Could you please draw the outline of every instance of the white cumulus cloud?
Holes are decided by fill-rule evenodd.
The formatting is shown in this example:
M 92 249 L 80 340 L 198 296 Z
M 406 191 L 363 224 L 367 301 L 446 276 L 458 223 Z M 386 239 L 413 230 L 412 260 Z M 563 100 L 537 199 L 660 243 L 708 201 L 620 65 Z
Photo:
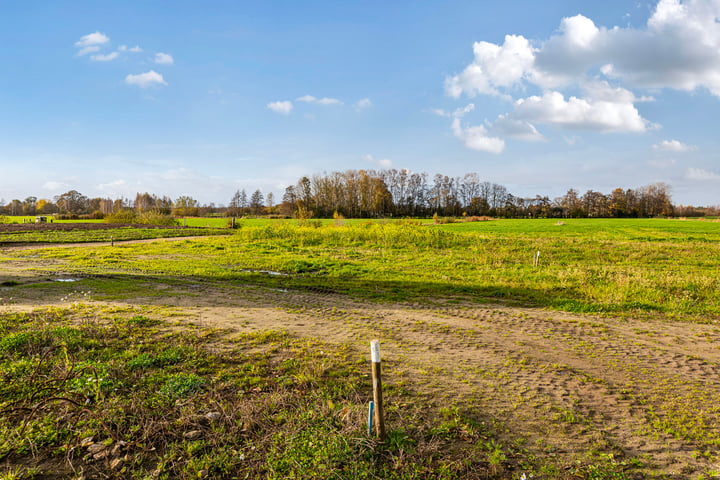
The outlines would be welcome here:
M 169 54 L 160 52 L 155 55 L 155 57 L 154 61 L 158 64 L 171 65 L 174 63 L 174 58 Z
M 75 46 L 79 48 L 85 48 L 83 47 L 102 45 L 107 43 L 110 41 L 109 37 L 102 33 L 98 31 L 87 35 L 82 36 L 80 40 L 75 43 Z
M 274 102 L 269 102 L 266 107 L 273 111 L 284 115 L 288 115 L 293 109 L 293 105 L 291 101 L 278 101 Z
M 534 61 L 534 52 L 528 40 L 522 36 L 506 35 L 504 44 L 500 46 L 487 42 L 476 42 L 473 46 L 474 60 L 460 75 L 446 78 L 445 87 L 447 94 L 458 99 L 463 92 L 471 97 L 480 94 L 499 95 L 498 87 L 509 87 L 521 81 L 526 74 L 530 71 Z
M 477 126 L 465 127 L 461 126 L 459 118 L 454 118 L 452 125 L 453 132 L 457 138 L 461 139 L 467 147 L 475 150 L 498 154 L 504 150 L 505 144 L 504 140 L 489 135 L 487 129 L 483 126 Z
M 125 81 L 128 84 L 137 86 L 141 88 L 147 88 L 152 86 L 167 85 L 167 84 L 164 80 L 162 75 L 152 70 L 148 72 L 134 75 L 130 74 L 126 76 Z
M 685 144 L 677 140 L 665 140 L 657 144 L 652 146 L 654 150 L 674 152 L 685 152 L 697 150 L 697 146 Z
M 561 19 L 559 33 L 533 47 L 527 39 L 518 35 L 507 35 L 502 46 L 486 42 L 476 42 L 473 47 L 474 60 L 462 73 L 446 79 L 446 92 L 456 98 L 464 93 L 469 96 L 480 94 L 500 94 L 510 88 L 529 83 L 546 88 L 557 88 L 578 82 L 597 69 L 608 77 L 623 81 L 633 88 L 668 88 L 688 90 L 704 87 L 716 96 L 720 94 L 720 0 L 660 0 L 645 28 L 598 27 L 592 20 L 582 15 Z
M 493 132 L 525 140 L 537 139 L 533 125 L 550 125 L 569 130 L 587 130 L 605 132 L 641 132 L 659 126 L 643 118 L 635 106 L 639 102 L 655 101 L 652 96 L 635 94 L 638 89 L 671 89 L 687 91 L 703 89 L 720 98 L 720 0 L 659 0 L 644 27 L 605 27 L 582 15 L 560 19 L 558 32 L 546 39 L 529 40 L 521 35 L 506 35 L 502 44 L 481 41 L 473 43 L 473 59 L 459 73 L 445 78 L 445 93 L 451 97 L 488 95 L 514 101 L 513 110 L 501 116 Z M 682 151 L 679 146 L 659 144 L 658 150 Z M 528 88 L 539 89 L 541 93 L 518 99 Z M 430 110 L 442 116 L 450 116 L 446 110 Z M 477 138 L 485 138 L 486 132 L 480 131 Z
M 515 109 L 510 115 L 511 118 L 533 122 L 554 125 L 563 128 L 607 132 L 642 132 L 646 130 L 648 122 L 642 118 L 632 103 L 624 102 L 618 102 L 572 97 L 566 100 L 561 92 L 551 91 L 541 96 L 532 96 L 525 99 L 521 99 L 516 102 Z

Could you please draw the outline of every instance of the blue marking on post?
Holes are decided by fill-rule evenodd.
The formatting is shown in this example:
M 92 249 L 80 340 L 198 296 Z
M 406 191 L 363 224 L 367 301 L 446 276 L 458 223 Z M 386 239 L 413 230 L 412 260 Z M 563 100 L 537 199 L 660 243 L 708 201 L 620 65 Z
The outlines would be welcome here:
M 373 416 L 374 402 L 370 400 L 369 404 L 368 423 L 368 435 L 372 437 L 373 431 Z

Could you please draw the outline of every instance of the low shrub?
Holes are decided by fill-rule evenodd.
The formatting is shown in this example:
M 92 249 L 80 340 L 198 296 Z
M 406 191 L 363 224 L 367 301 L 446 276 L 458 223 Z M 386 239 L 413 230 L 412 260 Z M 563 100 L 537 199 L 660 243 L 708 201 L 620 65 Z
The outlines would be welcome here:
M 136 223 L 137 215 L 134 210 L 122 210 L 111 213 L 104 218 L 104 222 L 109 223 L 122 223 L 127 224 L 132 223 Z
M 133 210 L 120 210 L 122 211 L 115 212 L 105 217 L 104 221 L 108 223 L 141 224 L 171 226 L 179 225 L 179 222 L 175 218 L 170 215 L 152 211 L 147 211 L 139 213 Z

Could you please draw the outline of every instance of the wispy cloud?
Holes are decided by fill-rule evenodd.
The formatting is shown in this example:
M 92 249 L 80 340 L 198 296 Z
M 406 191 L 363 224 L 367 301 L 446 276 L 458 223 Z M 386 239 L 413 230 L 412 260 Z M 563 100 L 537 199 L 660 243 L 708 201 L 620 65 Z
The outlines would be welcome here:
M 674 159 L 647 159 L 646 164 L 654 168 L 663 169 L 670 168 L 676 164 L 676 160 Z
M 93 61 L 111 61 L 118 57 L 118 52 L 112 52 L 108 54 L 99 54 L 91 55 L 90 59 Z
M 167 85 L 162 75 L 158 73 L 153 70 L 140 74 L 133 75 L 129 74 L 125 79 L 126 84 L 137 86 L 144 89 L 152 86 Z
M 127 185 L 127 181 L 120 179 L 112 182 L 101 184 L 96 185 L 97 190 L 114 194 L 118 194 L 123 193 Z
M 475 106 L 472 102 L 464 107 L 460 107 L 451 112 L 436 108 L 430 108 L 429 111 L 434 114 L 440 116 L 444 117 L 448 117 L 461 118 L 466 114 L 474 110 Z
M 429 108 L 429 112 L 430 112 L 436 115 L 444 117 L 450 117 L 450 113 L 445 111 L 445 110 L 437 108 Z
M 371 107 L 372 103 L 370 99 L 368 98 L 363 98 L 356 102 L 354 106 L 356 110 L 360 110 Z
M 375 159 L 371 154 L 367 154 L 362 156 L 363 160 L 368 163 L 379 166 L 382 168 L 391 168 L 393 164 L 391 160 L 386 158 L 382 159 Z
M 77 53 L 78 56 L 83 56 L 92 53 L 98 52 L 101 48 L 99 46 L 92 45 L 81 48 Z
M 43 189 L 53 191 L 68 189 L 71 186 L 67 183 L 54 181 L 46 181 L 42 186 Z
M 118 51 L 136 53 L 144 51 L 137 45 L 134 47 L 130 47 L 130 48 L 125 45 L 121 45 L 118 47 Z
M 338 99 L 325 97 L 321 98 L 318 98 L 308 94 L 307 94 L 295 100 L 299 102 L 320 104 L 321 105 L 343 105 L 342 101 Z
M 686 172 L 686 178 L 691 180 L 704 181 L 720 181 L 720 174 L 700 168 L 688 168 Z

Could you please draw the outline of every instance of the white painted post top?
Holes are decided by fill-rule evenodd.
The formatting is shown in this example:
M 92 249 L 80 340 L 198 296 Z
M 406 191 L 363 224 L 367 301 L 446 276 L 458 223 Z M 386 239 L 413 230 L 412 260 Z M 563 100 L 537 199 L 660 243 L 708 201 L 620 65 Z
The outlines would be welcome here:
M 374 363 L 380 363 L 381 361 L 380 350 L 380 345 L 378 340 L 374 340 L 372 341 L 371 342 L 371 361 Z

